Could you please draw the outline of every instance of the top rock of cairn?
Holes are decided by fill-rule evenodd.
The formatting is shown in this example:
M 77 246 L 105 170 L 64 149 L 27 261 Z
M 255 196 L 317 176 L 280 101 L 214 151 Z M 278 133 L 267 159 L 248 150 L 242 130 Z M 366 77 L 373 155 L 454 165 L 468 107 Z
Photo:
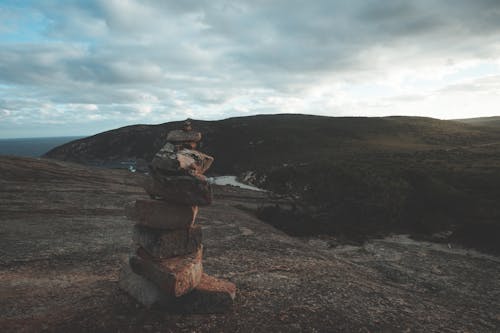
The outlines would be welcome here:
M 159 173 L 163 175 L 187 175 L 198 176 L 203 175 L 206 170 L 210 167 L 214 159 L 210 156 L 193 149 L 202 137 L 200 132 L 192 131 L 191 123 L 188 119 L 184 124 L 182 130 L 174 130 L 169 132 L 167 136 L 167 143 L 157 152 L 152 161 L 150 166 L 153 176 Z
M 169 132 L 167 136 L 167 141 L 171 142 L 179 146 L 192 149 L 196 148 L 196 144 L 200 141 L 202 137 L 201 133 L 192 130 L 191 122 L 188 118 L 184 123 L 182 130 L 174 130 Z
M 191 122 L 188 119 L 184 124 L 182 130 L 175 130 L 168 133 L 167 138 L 167 142 L 154 157 L 150 164 L 150 169 L 152 178 L 150 184 L 146 184 L 146 191 L 153 197 L 159 197 L 183 204 L 204 205 L 211 203 L 212 195 L 210 187 L 206 179 L 203 175 L 211 165 L 214 159 L 210 156 L 193 149 L 201 139 L 201 133 L 192 130 Z

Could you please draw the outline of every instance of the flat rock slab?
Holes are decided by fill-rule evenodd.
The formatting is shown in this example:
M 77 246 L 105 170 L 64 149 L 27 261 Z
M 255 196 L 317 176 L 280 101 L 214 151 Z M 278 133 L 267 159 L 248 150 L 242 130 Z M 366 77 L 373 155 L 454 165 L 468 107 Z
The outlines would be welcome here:
M 170 296 L 163 291 L 150 281 L 135 273 L 130 269 L 129 265 L 125 264 L 120 272 L 119 283 L 120 288 L 126 292 L 141 304 L 149 308 L 159 308 L 174 312 L 204 314 L 228 312 L 232 307 L 235 299 L 236 291 L 236 287 L 233 283 L 215 278 L 204 273 L 200 283 L 194 290 L 187 294 L 178 298 Z
M 167 137 L 167 141 L 174 142 L 198 142 L 201 140 L 202 136 L 200 132 L 193 131 L 173 130 L 168 133 Z
M 146 250 L 152 257 L 161 258 L 167 258 L 184 255 L 197 252 L 202 244 L 202 231 L 201 226 L 193 226 L 193 227 L 167 231 L 159 229 L 153 229 L 139 226 L 135 226 L 133 232 L 133 239 L 136 244 Z
M 266 194 L 227 186 L 213 186 L 217 200 L 212 205 L 201 209 L 197 219 L 203 221 L 204 253 L 203 267 L 210 274 L 223 274 L 238 285 L 238 294 L 232 309 L 223 315 L 180 315 L 139 306 L 129 295 L 118 288 L 118 271 L 122 263 L 122 256 L 129 256 L 131 229 L 123 214 L 124 203 L 146 198 L 139 184 L 139 174 L 126 171 L 84 167 L 80 165 L 52 160 L 2 156 L 0 162 L 0 331 L 5 332 L 248 332 L 405 332 L 500 332 L 500 258 L 477 253 L 471 250 L 407 239 L 403 241 L 371 240 L 360 246 L 342 246 L 332 247 L 329 240 L 317 238 L 306 240 L 288 236 L 257 219 L 248 209 L 242 210 L 238 206 L 267 204 Z
M 183 149 L 177 152 L 171 152 L 171 143 L 167 143 L 164 148 L 157 153 L 151 162 L 151 166 L 156 172 L 160 171 L 166 174 L 178 175 L 187 174 L 196 174 L 201 175 L 210 167 L 214 159 L 213 157 L 192 149 Z
M 147 199 L 138 199 L 133 206 L 126 210 L 128 217 L 136 221 L 137 225 L 153 228 L 164 229 L 187 229 L 193 225 L 198 212 L 198 206 L 175 204 L 161 200 Z
M 195 176 L 167 176 L 157 173 L 153 173 L 152 177 L 147 177 L 144 184 L 144 187 L 147 193 L 153 198 L 179 204 L 204 206 L 211 204 L 213 196 L 211 186 L 203 175 Z
M 134 272 L 144 277 L 153 283 L 169 296 L 178 297 L 183 295 L 191 291 L 200 283 L 203 271 L 202 264 L 202 246 L 198 251 L 192 254 L 164 259 L 157 259 L 150 256 L 144 249 L 140 248 L 135 253 L 130 256 L 129 261 L 131 267 Z

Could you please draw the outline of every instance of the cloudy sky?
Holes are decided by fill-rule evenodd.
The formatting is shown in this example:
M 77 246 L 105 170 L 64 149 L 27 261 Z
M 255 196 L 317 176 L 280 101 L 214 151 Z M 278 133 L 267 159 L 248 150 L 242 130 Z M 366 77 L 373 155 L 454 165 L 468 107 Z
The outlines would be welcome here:
M 0 137 L 25 137 L 91 134 L 129 124 L 162 122 L 191 118 L 211 120 L 229 117 L 266 113 L 303 113 L 336 116 L 418 115 L 445 119 L 500 115 L 500 0 L 385 0 L 263 1 L 180 0 L 10 1 L 0 1 Z

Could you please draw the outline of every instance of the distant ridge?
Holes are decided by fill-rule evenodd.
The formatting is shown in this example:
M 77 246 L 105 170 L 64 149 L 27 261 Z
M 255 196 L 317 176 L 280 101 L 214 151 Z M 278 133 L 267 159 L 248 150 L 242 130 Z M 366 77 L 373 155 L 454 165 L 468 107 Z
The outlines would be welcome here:
M 491 117 L 480 117 L 476 118 L 458 119 L 454 120 L 456 121 L 472 125 L 484 126 L 493 127 L 500 127 L 500 116 L 493 116 Z
M 457 147 L 466 144 L 487 142 L 496 134 L 488 129 L 484 130 L 460 122 L 418 117 L 386 117 L 380 118 L 358 117 L 329 117 L 295 114 L 277 114 L 230 118 L 218 121 L 207 121 L 193 120 L 193 126 L 204 134 L 201 149 L 216 157 L 212 172 L 235 174 L 261 166 L 278 165 L 289 162 L 304 161 L 321 156 L 332 156 L 380 151 L 393 152 L 404 152 Z M 180 128 L 182 122 L 170 122 L 157 125 L 136 125 L 119 128 L 74 141 L 55 148 L 48 152 L 43 156 L 57 159 L 95 165 L 138 159 L 150 160 L 166 141 L 166 134 L 169 130 Z

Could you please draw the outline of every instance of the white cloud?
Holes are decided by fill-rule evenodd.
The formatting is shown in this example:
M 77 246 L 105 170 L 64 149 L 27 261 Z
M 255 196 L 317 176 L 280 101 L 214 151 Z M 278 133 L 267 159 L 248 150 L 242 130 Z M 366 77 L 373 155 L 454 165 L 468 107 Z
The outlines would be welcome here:
M 5 5 L 0 12 L 0 16 L 17 15 L 23 24 L 7 21 L 0 23 L 0 31 L 6 31 L 8 36 L 0 39 L 0 108 L 3 121 L 0 130 L 16 131 L 33 124 L 74 122 L 90 133 L 104 126 L 116 127 L 136 122 L 160 122 L 188 117 L 210 119 L 259 113 L 297 112 L 330 115 L 374 115 L 407 114 L 447 118 L 499 114 L 494 107 L 499 93 L 495 77 L 500 74 L 500 2 L 495 0 L 343 1 L 245 1 L 239 2 L 213 1 L 118 1 L 81 1 L 36 2 L 31 6 Z

